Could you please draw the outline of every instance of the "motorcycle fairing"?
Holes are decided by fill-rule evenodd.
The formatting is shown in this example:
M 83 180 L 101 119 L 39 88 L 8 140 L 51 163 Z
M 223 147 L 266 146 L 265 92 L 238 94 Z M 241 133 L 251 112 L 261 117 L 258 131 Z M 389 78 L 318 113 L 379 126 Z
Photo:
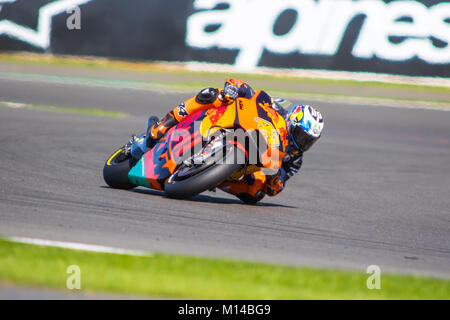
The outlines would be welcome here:
M 199 112 L 187 118 L 182 122 L 168 131 L 165 135 L 151 150 L 147 151 L 137 163 L 130 171 L 128 175 L 130 181 L 135 184 L 158 190 L 163 190 L 165 181 L 170 177 L 175 170 L 178 164 L 174 160 L 197 144 L 203 142 L 200 134 L 196 129 L 194 125 L 195 121 L 201 121 L 205 116 L 205 112 Z
M 281 166 L 281 162 L 287 147 L 287 134 L 286 123 L 283 117 L 272 108 L 272 100 L 268 94 L 259 89 L 251 99 L 237 99 L 237 119 L 240 126 L 248 132 L 259 131 L 266 141 L 268 148 L 265 150 L 260 150 L 261 163 L 264 167 L 269 168 L 276 172 Z M 278 144 L 273 142 L 278 140 Z

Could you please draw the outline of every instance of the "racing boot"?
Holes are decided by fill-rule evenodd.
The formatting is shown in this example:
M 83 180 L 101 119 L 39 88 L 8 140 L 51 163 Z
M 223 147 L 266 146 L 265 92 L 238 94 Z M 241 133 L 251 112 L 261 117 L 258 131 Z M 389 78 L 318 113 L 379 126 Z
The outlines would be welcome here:
M 172 110 L 162 119 L 158 122 L 156 117 L 150 117 L 148 121 L 147 136 L 147 140 L 149 143 L 149 147 L 153 147 L 165 134 L 168 130 L 179 123 L 175 117 Z
M 152 148 L 153 148 L 157 141 L 156 139 L 153 139 L 151 132 L 152 127 L 156 125 L 159 121 L 158 117 L 154 116 L 150 116 L 148 119 L 147 125 L 146 136 L 146 140 L 147 148 L 151 149 Z

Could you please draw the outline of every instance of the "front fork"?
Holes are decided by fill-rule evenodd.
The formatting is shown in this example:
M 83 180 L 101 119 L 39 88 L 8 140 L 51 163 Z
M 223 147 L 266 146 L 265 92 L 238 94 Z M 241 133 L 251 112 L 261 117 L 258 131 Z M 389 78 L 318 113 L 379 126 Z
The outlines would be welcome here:
M 144 155 L 147 150 L 147 140 L 145 135 L 142 135 L 138 137 L 134 135 L 133 135 L 129 143 L 130 144 L 129 151 L 133 159 L 137 161 Z

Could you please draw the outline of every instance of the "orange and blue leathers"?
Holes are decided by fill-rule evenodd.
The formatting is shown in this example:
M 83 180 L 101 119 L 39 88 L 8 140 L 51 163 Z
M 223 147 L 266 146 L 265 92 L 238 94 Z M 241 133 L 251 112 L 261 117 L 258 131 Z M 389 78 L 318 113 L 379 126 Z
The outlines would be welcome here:
M 265 195 L 274 196 L 280 193 L 283 189 L 286 182 L 292 174 L 292 170 L 296 171 L 300 170 L 301 158 L 288 153 L 286 156 L 288 160 L 283 159 L 282 168 L 274 176 L 266 176 L 263 172 L 259 171 L 247 175 L 242 179 L 238 181 L 226 181 L 219 185 L 220 189 L 228 193 L 235 195 L 243 201 L 249 203 L 255 203 L 261 200 Z M 182 103 L 169 112 L 162 120 L 156 123 L 150 128 L 149 133 L 153 140 L 160 140 L 170 128 L 177 124 L 190 115 L 213 108 L 217 108 L 229 105 L 235 101 L 225 92 L 216 88 L 206 88 L 198 94 Z M 234 87 L 238 97 L 244 97 L 250 99 L 255 93 L 251 87 L 243 81 L 231 79 L 226 79 L 225 88 L 229 85 Z M 286 117 L 286 112 L 280 105 L 279 108 L 274 108 L 281 116 Z M 300 162 L 292 166 L 292 158 L 300 159 Z

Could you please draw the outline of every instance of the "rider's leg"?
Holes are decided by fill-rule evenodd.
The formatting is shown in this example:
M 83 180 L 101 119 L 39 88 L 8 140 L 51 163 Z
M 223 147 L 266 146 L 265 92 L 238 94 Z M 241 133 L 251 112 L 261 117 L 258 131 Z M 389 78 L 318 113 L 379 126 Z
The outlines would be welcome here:
M 174 116 L 172 111 L 171 110 L 164 118 L 159 121 L 154 122 L 148 129 L 147 131 L 148 133 L 148 137 L 154 140 L 155 141 L 157 141 L 162 138 L 169 129 L 179 123 L 177 119 Z M 150 119 L 154 117 L 152 117 L 148 120 L 150 121 Z
M 154 116 L 150 116 L 147 123 L 146 137 L 147 143 L 147 147 L 151 149 L 155 145 L 157 140 L 153 139 L 151 134 L 151 130 L 153 126 L 155 126 L 158 122 L 159 121 L 158 117 Z

